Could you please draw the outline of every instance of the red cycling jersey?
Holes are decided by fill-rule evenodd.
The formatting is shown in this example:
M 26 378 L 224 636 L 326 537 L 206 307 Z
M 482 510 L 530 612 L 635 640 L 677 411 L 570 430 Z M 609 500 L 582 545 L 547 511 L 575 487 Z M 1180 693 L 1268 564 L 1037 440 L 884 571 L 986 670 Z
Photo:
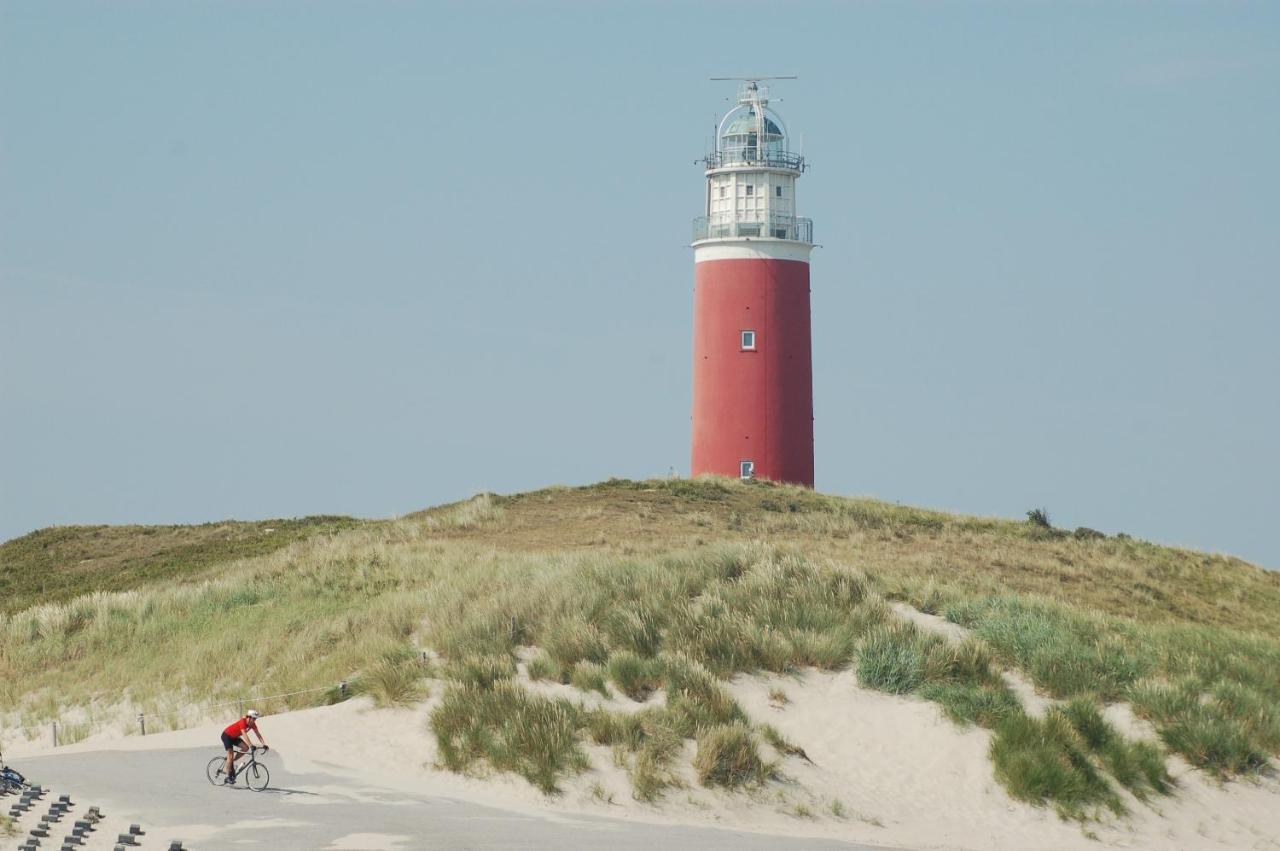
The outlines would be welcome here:
M 257 731 L 255 720 L 244 717 L 233 723 L 224 730 L 224 733 L 231 738 L 240 738 L 249 730 Z

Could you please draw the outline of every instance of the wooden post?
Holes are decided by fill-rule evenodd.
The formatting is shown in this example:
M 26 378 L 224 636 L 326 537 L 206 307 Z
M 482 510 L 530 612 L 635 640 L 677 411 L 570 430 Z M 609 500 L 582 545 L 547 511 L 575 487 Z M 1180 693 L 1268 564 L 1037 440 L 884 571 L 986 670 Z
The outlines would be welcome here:
M 146 736 L 145 717 L 143 713 L 139 713 L 138 718 L 140 729 L 140 735 Z
M 58 726 L 57 721 L 52 721 L 52 744 L 54 748 L 58 748 Z

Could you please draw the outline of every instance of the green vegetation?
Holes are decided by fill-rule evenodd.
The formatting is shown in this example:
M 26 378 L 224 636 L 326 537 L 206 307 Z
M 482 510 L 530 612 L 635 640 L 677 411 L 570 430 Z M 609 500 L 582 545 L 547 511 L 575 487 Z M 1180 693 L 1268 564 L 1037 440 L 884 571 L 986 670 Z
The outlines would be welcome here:
M 643 657 L 636 653 L 628 650 L 621 650 L 610 655 L 608 666 L 608 676 L 628 698 L 643 703 L 662 684 L 662 667 L 656 659 Z
M 868 687 L 894 694 L 905 694 L 917 690 L 924 681 L 926 664 L 930 654 L 945 645 L 945 640 L 933 634 L 925 633 L 909 623 L 893 622 L 878 627 L 870 632 L 863 644 L 858 664 L 859 682 Z
M 171 727 L 201 719 L 200 704 L 333 685 L 342 679 L 384 706 L 422 700 L 429 675 L 444 678 L 427 724 L 450 771 L 513 771 L 550 794 L 586 766 L 586 742 L 611 748 L 639 800 L 654 801 L 689 782 L 735 788 L 766 782 L 778 762 L 810 756 L 768 725 L 754 725 L 723 685 L 735 673 L 854 669 L 864 686 L 932 701 L 955 723 L 988 728 L 996 774 L 1013 796 L 1077 817 L 1123 810 L 1121 788 L 1141 797 L 1170 789 L 1160 748 L 1120 737 L 1097 709 L 1104 702 L 1127 701 L 1156 727 L 1165 746 L 1224 778 L 1261 772 L 1280 751 L 1280 578 L 1234 559 L 1164 548 L 1128 538 L 1063 532 L 1045 524 L 957 516 L 755 482 L 666 480 L 552 489 L 509 497 L 482 496 L 394 521 L 365 523 L 341 518 L 199 527 L 46 530 L 0 546 L 0 713 L 9 728 L 35 730 L 73 706 L 95 709 L 91 719 L 144 710 Z M 902 599 L 972 630 L 973 638 L 955 643 L 893 617 L 887 599 Z M 1018 668 L 1042 691 L 1065 702 L 1041 718 L 1029 717 L 999 673 Z M 530 679 L 572 684 L 582 699 L 552 699 L 526 690 L 515 676 L 520 657 Z M 288 699 L 270 711 L 339 699 L 333 689 Z M 420 662 L 422 647 L 439 654 L 438 672 Z M 769 699 L 783 707 L 787 695 L 775 687 Z
M 756 729 L 763 739 L 780 754 L 798 757 L 808 762 L 812 762 L 803 748 L 788 739 L 772 726 L 768 724 L 760 724 Z
M 377 706 L 403 706 L 422 700 L 429 694 L 423 679 L 426 672 L 421 664 L 413 654 L 403 651 L 391 651 L 386 653 L 365 672 L 356 679 L 355 691 L 370 695 Z
M 1064 815 L 1081 816 L 1090 807 L 1104 806 L 1118 814 L 1123 813 L 1123 805 L 1089 754 L 1084 742 L 1064 714 L 1054 708 L 1041 720 L 1019 713 L 1013 714 L 1000 722 L 990 748 L 997 777 L 1014 798 L 1039 804 L 1055 804 Z
M 1167 793 L 1172 785 L 1159 749 L 1149 743 L 1126 741 L 1104 720 L 1092 700 L 1076 699 L 1064 707 L 1052 707 L 1043 719 L 1033 719 L 1019 712 L 1011 713 L 998 722 L 990 750 L 997 776 L 1015 798 L 1039 804 L 1051 803 L 1065 816 L 1079 817 L 1090 814 L 1090 808 L 1104 807 L 1119 815 L 1126 809 L 1107 776 L 1142 800 L 1152 792 Z
M 976 725 L 986 728 L 992 728 L 1005 718 L 1023 710 L 1015 695 L 1002 683 L 978 682 L 935 682 L 925 683 L 919 691 L 921 697 L 938 703 L 948 718 L 962 726 Z
M 596 691 L 606 698 L 611 696 L 608 686 L 607 676 L 605 667 L 597 663 L 585 661 L 581 661 L 574 668 L 569 681 L 574 687 L 582 691 Z
M 515 684 L 505 680 L 494 683 L 490 689 L 467 686 L 451 688 L 431 715 L 431 727 L 436 736 L 441 762 L 451 770 L 461 772 L 471 769 L 478 760 L 486 760 L 494 769 L 518 773 L 547 794 L 556 792 L 559 778 L 564 774 L 580 772 L 587 767 L 587 759 L 579 744 L 576 732 L 581 713 L 575 705 L 564 699 L 553 700 L 530 694 Z
M 751 731 L 741 724 L 723 724 L 717 727 L 709 727 L 698 734 L 698 755 L 694 756 L 694 769 L 698 774 L 698 782 L 706 786 L 721 786 L 729 788 L 763 783 L 773 771 L 773 767 L 760 758 L 760 751 L 755 745 L 755 737 Z
M 1097 756 L 1116 781 L 1140 799 L 1145 799 L 1150 792 L 1167 793 L 1173 782 L 1167 772 L 1163 756 L 1159 749 L 1149 742 L 1127 741 L 1104 719 L 1092 700 L 1077 698 L 1062 708 L 1062 712 L 1083 740 L 1089 751 Z
M 509 679 L 516 674 L 516 665 L 514 659 L 508 655 L 494 653 L 481 655 L 467 655 L 456 661 L 450 663 L 446 668 L 446 673 L 449 677 L 462 685 L 482 689 L 488 689 L 501 680 Z
M 1165 744 L 1193 764 L 1225 777 L 1256 772 L 1280 751 L 1280 682 L 1274 674 L 1280 667 L 1280 641 L 1231 629 L 1182 624 L 1146 624 L 1093 612 L 1082 612 L 1054 602 L 1016 597 L 997 597 L 955 602 L 946 608 L 947 618 L 972 628 L 1008 664 L 1024 670 L 1038 687 L 1055 697 L 1130 701 L 1138 713 L 1155 724 Z
M 46 528 L 0 544 L 0 613 L 15 613 L 39 604 L 64 602 L 89 593 L 142 588 L 157 581 L 204 579 L 214 573 L 213 568 L 231 561 L 265 555 L 302 540 L 331 535 L 360 526 L 362 521 L 344 517 L 310 517 L 250 522 L 229 521 L 192 526 L 71 526 Z
M 530 679 L 535 681 L 544 680 L 560 680 L 560 668 L 547 654 L 540 652 L 527 662 L 527 673 Z

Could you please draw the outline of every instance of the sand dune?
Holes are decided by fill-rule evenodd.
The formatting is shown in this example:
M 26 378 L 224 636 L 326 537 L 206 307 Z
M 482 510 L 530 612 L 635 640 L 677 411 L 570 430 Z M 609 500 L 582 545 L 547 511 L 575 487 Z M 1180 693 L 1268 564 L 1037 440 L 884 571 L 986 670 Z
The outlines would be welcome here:
M 564 783 L 564 794 L 549 799 L 512 774 L 468 778 L 435 768 L 435 745 L 426 718 L 437 697 L 407 709 L 375 709 L 367 699 L 272 716 L 262 722 L 267 738 L 290 771 L 322 770 L 359 779 L 364 784 L 471 801 L 510 810 L 545 815 L 586 813 L 652 822 L 719 825 L 771 833 L 832 838 L 898 847 L 959 849 L 1164 848 L 1280 849 L 1280 785 L 1274 779 L 1220 785 L 1174 758 L 1170 763 L 1179 785 L 1175 795 L 1145 804 L 1126 796 L 1130 817 L 1082 824 L 1010 799 L 994 778 L 986 753 L 990 734 L 982 729 L 961 729 L 942 717 L 935 705 L 918 699 L 891 696 L 859 687 L 855 674 L 811 671 L 799 676 L 739 676 L 729 688 L 754 721 L 769 722 L 806 751 L 813 763 L 792 756 L 781 761 L 782 778 L 754 792 L 732 794 L 698 787 L 686 767 L 688 788 L 671 791 L 658 806 L 633 801 L 628 780 L 605 747 L 587 747 L 592 769 Z M 95 738 L 57 751 L 217 747 L 217 722 L 186 730 L 143 737 Z M 35 743 L 14 744 L 5 755 L 19 764 L 22 756 L 48 751 Z M 1113 706 L 1110 714 L 1132 733 L 1143 733 L 1141 724 Z M 568 686 L 538 684 L 538 690 L 573 692 Z M 786 693 L 785 705 L 770 698 L 776 689 Z M 432 683 L 433 694 L 439 696 L 443 683 Z M 610 703 L 631 704 L 617 696 Z

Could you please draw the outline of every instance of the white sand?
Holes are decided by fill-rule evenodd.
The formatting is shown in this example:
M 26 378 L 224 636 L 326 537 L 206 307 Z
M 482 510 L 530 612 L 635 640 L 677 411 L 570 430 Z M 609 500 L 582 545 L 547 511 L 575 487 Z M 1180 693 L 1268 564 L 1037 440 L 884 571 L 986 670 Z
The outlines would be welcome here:
M 633 801 L 626 772 L 614 764 L 609 748 L 586 746 L 592 769 L 564 783 L 564 795 L 549 799 L 516 775 L 463 777 L 435 768 L 436 750 L 426 719 L 444 684 L 431 683 L 433 698 L 410 709 L 374 709 L 366 699 L 263 718 L 262 727 L 269 743 L 290 771 L 324 770 L 360 782 L 339 792 L 359 801 L 361 785 L 472 801 L 513 811 L 568 817 L 581 813 L 655 822 L 716 825 L 797 836 L 817 836 L 920 849 L 1062 849 L 1079 848 L 1280 849 L 1280 783 L 1273 779 L 1220 785 L 1174 758 L 1169 763 L 1179 785 L 1176 794 L 1144 804 L 1126 795 L 1132 814 L 1124 819 L 1082 824 L 1060 820 L 1055 813 L 1011 800 L 995 779 L 987 751 L 991 734 L 981 729 L 962 730 L 942 717 L 936 705 L 917 699 L 891 696 L 859 687 L 855 674 L 811 671 L 797 677 L 743 676 L 732 682 L 729 688 L 754 721 L 768 722 L 808 753 L 816 765 L 791 756 L 781 762 L 784 778 L 754 792 L 732 794 L 698 787 L 691 772 L 692 744 L 687 745 L 679 773 L 689 786 L 671 791 L 658 806 Z M 144 737 L 89 740 L 57 751 L 215 747 L 221 723 Z M 642 708 L 625 697 L 586 697 L 564 685 L 525 683 L 534 689 L 621 709 Z M 1153 731 L 1124 707 L 1108 707 L 1108 715 L 1126 734 L 1152 736 Z M 353 833 L 340 847 L 398 848 L 400 836 Z M 929 615 L 900 614 L 958 639 L 964 632 Z M 49 751 L 37 742 L 6 749 L 8 758 Z M 770 700 L 775 688 L 787 693 L 786 704 Z M 333 752 L 331 742 L 351 742 L 350 746 Z M 1030 692 L 1043 707 L 1051 702 Z

